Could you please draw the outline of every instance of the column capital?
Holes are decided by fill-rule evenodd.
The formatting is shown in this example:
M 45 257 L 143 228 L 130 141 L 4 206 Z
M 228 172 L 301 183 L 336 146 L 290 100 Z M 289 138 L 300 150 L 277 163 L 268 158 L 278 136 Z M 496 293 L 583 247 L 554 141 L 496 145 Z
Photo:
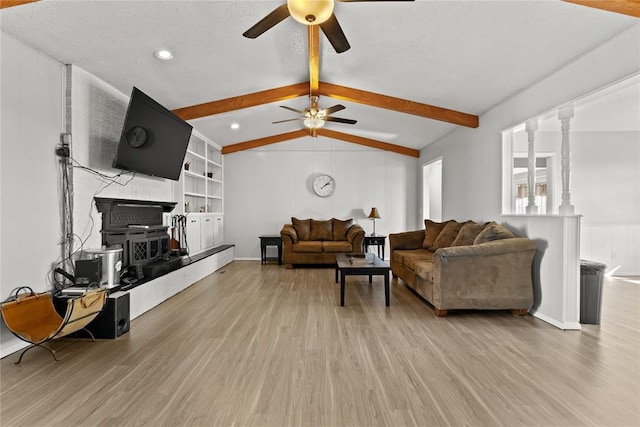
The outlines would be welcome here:
M 538 120 L 536 117 L 535 119 L 531 119 L 526 122 L 525 127 L 526 132 L 530 132 L 538 130 Z
M 573 105 L 569 104 L 558 109 L 558 119 L 562 120 L 565 119 L 569 119 L 573 117 L 574 116 L 574 112 Z

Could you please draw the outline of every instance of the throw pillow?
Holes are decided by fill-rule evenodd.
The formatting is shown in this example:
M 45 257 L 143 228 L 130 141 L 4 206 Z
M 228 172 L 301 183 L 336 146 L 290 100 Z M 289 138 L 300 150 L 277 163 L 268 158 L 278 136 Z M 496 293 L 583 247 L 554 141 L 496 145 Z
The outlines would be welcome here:
M 476 237 L 484 228 L 486 224 L 479 224 L 472 221 L 466 221 L 463 225 L 459 231 L 457 236 L 451 244 L 452 247 L 457 246 L 464 246 L 473 245 Z
M 438 236 L 447 223 L 448 222 L 435 222 L 428 219 L 424 219 L 425 227 L 425 237 L 422 244 L 422 248 L 427 249 L 432 246 Z
M 456 221 L 452 220 L 447 223 L 438 236 L 433 244 L 427 249 L 434 251 L 440 248 L 443 248 L 451 246 L 463 224 Z
M 353 219 L 344 220 L 340 220 L 335 218 L 332 219 L 333 233 L 333 241 L 344 241 L 348 240 L 347 235 L 349 229 L 353 223 Z
M 333 236 L 332 221 L 330 220 L 323 221 L 319 221 L 311 219 L 310 234 L 310 240 L 315 241 L 322 241 L 333 240 Z
M 476 238 L 474 241 L 474 245 L 496 240 L 498 240 L 517 237 L 512 232 L 505 227 L 495 222 L 490 222 Z
M 310 240 L 310 225 L 311 219 L 306 219 L 302 220 L 292 217 L 291 220 L 294 228 L 297 234 L 299 240 L 306 241 Z

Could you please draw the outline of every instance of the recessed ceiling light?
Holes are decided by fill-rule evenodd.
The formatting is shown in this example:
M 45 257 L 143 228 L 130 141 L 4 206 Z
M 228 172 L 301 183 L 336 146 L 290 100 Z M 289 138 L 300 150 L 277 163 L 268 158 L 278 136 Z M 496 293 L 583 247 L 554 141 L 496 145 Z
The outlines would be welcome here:
M 234 122 L 234 124 L 233 122 L 230 126 L 230 128 L 235 130 L 239 128 L 240 126 L 239 124 Z
M 154 57 L 161 60 L 169 60 L 173 58 L 173 55 L 170 51 L 166 50 L 159 50 L 154 53 Z

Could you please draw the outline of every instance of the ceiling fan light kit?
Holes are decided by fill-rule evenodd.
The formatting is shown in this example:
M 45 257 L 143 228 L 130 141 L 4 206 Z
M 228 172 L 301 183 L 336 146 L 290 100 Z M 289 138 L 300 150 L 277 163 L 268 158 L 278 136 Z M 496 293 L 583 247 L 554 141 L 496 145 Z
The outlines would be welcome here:
M 316 117 L 311 116 L 313 117 L 306 118 L 303 122 L 306 127 L 310 129 L 315 129 L 322 128 L 326 121 Z
M 328 20 L 332 15 L 334 7 L 334 0 L 287 0 L 287 5 L 290 15 L 297 21 L 306 25 L 318 25 Z

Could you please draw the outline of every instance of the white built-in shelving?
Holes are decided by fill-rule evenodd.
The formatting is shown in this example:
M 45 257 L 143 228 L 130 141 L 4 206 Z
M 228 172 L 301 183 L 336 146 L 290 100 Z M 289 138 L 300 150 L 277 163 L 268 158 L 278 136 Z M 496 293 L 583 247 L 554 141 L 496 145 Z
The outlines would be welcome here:
M 175 188 L 176 199 L 179 203 L 176 212 L 181 212 L 187 216 L 187 237 L 190 254 L 195 254 L 224 243 L 223 232 L 223 159 L 220 146 L 201 135 L 194 130 L 188 146 L 180 179 Z

